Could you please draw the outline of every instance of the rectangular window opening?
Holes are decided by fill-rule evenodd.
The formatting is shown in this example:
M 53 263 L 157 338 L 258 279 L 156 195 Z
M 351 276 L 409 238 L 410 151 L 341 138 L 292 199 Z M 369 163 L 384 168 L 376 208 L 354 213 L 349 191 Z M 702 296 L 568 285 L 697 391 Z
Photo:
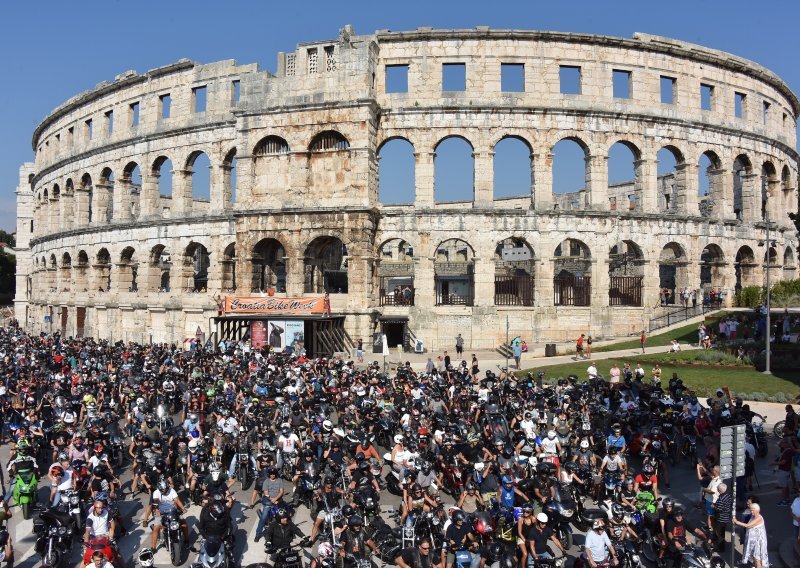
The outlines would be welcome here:
M 60 134 L 56 134 L 55 138 L 56 140 L 56 146 L 60 147 L 61 138 Z
M 74 144 L 74 127 L 69 127 L 68 130 L 68 144 L 71 148 Z
M 734 103 L 734 114 L 736 118 L 744 118 L 744 114 L 746 95 L 742 93 L 735 92 Z
M 131 127 L 136 127 L 139 123 L 139 116 L 140 106 L 139 102 L 135 102 L 130 104 L 130 121 Z
M 762 117 L 762 122 L 765 127 L 768 124 L 769 112 L 771 105 L 770 103 L 765 101 L 766 102 L 763 102 L 762 110 L 763 108 Z
M 613 96 L 614 98 L 623 99 L 630 99 L 632 96 L 632 74 L 630 71 L 622 70 L 612 70 Z
M 385 92 L 390 94 L 393 93 L 408 93 L 408 80 L 409 64 L 394 64 L 385 66 Z
M 667 76 L 660 76 L 660 96 L 662 104 L 675 104 L 676 92 L 675 94 L 676 82 L 676 78 Z
M 560 66 L 559 70 L 560 88 L 560 93 L 577 95 L 581 94 L 581 67 L 577 66 Z
M 318 71 L 318 48 L 312 48 L 307 50 L 307 66 L 308 74 L 316 74 Z
M 84 127 L 87 140 L 92 140 L 93 138 L 93 119 L 89 119 L 84 122 Z
M 525 92 L 525 69 L 524 64 L 510 63 L 501 63 L 501 88 L 502 92 Z
M 466 91 L 466 63 L 446 63 L 442 65 L 442 90 L 449 92 L 461 92 Z
M 202 113 L 206 111 L 207 95 L 207 86 L 199 86 L 192 88 L 193 112 L 196 113 Z
M 239 102 L 240 98 L 240 82 L 239 80 L 236 80 L 232 81 L 232 100 L 234 103 Z
M 107 129 L 107 133 L 109 136 L 113 134 L 114 113 L 113 110 L 105 112 L 105 117 Z
M 159 98 L 161 109 L 161 118 L 166 119 L 170 118 L 171 106 L 171 98 L 170 94 L 162 94 Z
M 714 91 L 714 86 L 706 84 L 701 84 L 700 89 L 700 104 L 702 110 L 712 110 Z

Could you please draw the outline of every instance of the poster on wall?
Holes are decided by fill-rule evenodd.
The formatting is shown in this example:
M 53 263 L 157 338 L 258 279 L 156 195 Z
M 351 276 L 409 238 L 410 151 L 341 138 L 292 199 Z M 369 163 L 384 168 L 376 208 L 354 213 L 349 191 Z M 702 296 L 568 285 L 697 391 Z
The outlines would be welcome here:
M 294 352 L 299 354 L 304 349 L 304 338 L 305 322 L 302 320 L 287 320 L 285 323 L 285 334 L 287 351 L 290 349 Z
M 260 349 L 266 344 L 266 326 L 264 321 L 253 321 L 250 325 L 250 335 L 251 347 L 254 349 Z
M 284 349 L 286 342 L 285 321 L 277 321 L 271 320 L 267 322 L 268 330 L 268 343 L 271 348 L 276 351 L 280 351 Z

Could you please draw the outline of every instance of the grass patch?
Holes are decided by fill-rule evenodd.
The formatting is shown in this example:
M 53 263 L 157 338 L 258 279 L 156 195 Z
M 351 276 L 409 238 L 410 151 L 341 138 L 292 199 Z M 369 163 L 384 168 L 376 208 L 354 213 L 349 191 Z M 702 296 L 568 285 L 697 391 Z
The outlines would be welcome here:
M 794 399 L 800 390 L 800 371 L 777 371 L 772 375 L 765 375 L 750 365 L 726 366 L 709 363 L 694 363 L 697 352 L 686 351 L 675 354 L 647 354 L 626 358 L 604 359 L 595 362 L 599 372 L 607 378 L 610 369 L 615 362 L 621 369 L 626 361 L 634 368 L 637 363 L 641 363 L 646 372 L 645 381 L 649 381 L 651 368 L 657 363 L 662 367 L 662 385 L 666 385 L 674 372 L 699 396 L 711 396 L 719 386 L 728 386 L 734 395 L 738 394 L 746 399 L 753 400 L 772 398 L 779 402 L 781 398 Z M 528 369 L 516 375 L 521 376 L 530 371 L 544 370 L 546 380 L 553 380 L 575 374 L 581 381 L 587 378 L 586 370 L 590 361 L 585 361 Z
M 653 347 L 670 345 L 672 340 L 676 339 L 680 344 L 697 343 L 698 339 L 698 323 L 694 323 L 679 327 L 664 333 L 647 337 L 647 347 Z M 626 349 L 635 349 L 640 348 L 640 340 L 637 336 L 635 339 L 604 345 L 598 347 L 593 344 L 593 352 L 601 352 L 614 351 Z

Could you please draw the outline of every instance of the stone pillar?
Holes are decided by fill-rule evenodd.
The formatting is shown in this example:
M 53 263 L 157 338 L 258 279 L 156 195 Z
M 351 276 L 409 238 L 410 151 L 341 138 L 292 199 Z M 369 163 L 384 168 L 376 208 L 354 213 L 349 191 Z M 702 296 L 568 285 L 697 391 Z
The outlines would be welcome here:
M 140 217 L 144 219 L 160 216 L 160 202 L 159 183 L 160 173 L 149 171 L 147 172 L 142 172 L 142 186 L 140 196 Z
M 769 219 L 781 225 L 785 223 L 785 219 L 788 219 L 788 212 L 796 212 L 796 210 L 789 210 L 783 209 L 783 203 L 780 181 L 778 178 L 768 180 L 767 187 L 767 205 L 769 213 Z
M 50 197 L 48 205 L 48 232 L 52 233 L 60 231 L 60 199 Z
M 476 258 L 474 264 L 474 306 L 494 306 L 494 301 L 495 265 L 493 258 Z
M 73 221 L 75 227 L 80 227 L 88 225 L 89 203 L 89 188 L 75 188 L 74 223 Z
M 610 286 L 609 263 L 609 259 L 607 255 L 604 258 L 596 257 L 592 259 L 591 279 L 591 305 L 593 310 L 599 307 L 605 308 L 609 306 L 609 290 Z
M 660 281 L 659 262 L 656 260 L 645 261 L 643 276 L 642 305 L 645 309 L 660 305 Z
M 535 304 L 538 307 L 552 307 L 554 304 L 554 285 L 553 281 L 554 275 L 554 258 L 548 255 L 537 258 L 536 272 L 535 277 L 535 293 L 536 297 Z
M 174 217 L 178 214 L 191 214 L 192 208 L 192 196 L 191 179 L 193 171 L 191 169 L 183 170 L 174 169 L 173 172 L 173 182 L 172 201 L 171 216 Z
M 678 188 L 677 201 L 677 207 L 679 211 L 688 215 L 699 215 L 698 200 L 698 164 L 695 162 L 686 161 L 676 165 L 675 172 L 675 182 Z
M 708 170 L 709 180 L 709 194 L 715 204 L 712 213 L 712 218 L 722 220 L 733 216 L 733 177 L 723 169 Z
M 252 155 L 245 155 L 239 156 L 237 153 L 236 160 L 237 167 L 236 170 L 236 206 L 243 203 L 245 208 L 252 206 L 253 185 L 255 182 L 255 161 Z M 290 187 L 295 187 L 294 180 L 289 178 Z M 305 176 L 299 176 L 298 180 L 305 180 Z M 289 160 L 294 160 L 294 155 L 286 159 Z
M 212 166 L 211 177 L 211 185 L 210 206 L 212 212 L 221 212 L 230 208 L 232 192 L 230 182 L 230 175 L 233 168 L 230 164 L 223 163 L 217 166 Z
M 105 225 L 107 222 L 107 210 L 111 187 L 110 185 L 97 183 L 93 189 L 93 196 L 94 202 L 92 205 L 93 216 L 92 214 L 92 225 Z
M 74 216 L 71 212 L 73 201 L 73 195 L 65 191 L 60 200 L 59 216 L 60 222 L 59 221 L 60 230 L 66 230 L 70 228 L 74 218 Z
M 553 205 L 552 186 L 552 169 L 553 155 L 550 151 L 545 153 L 535 153 L 531 154 L 531 159 L 534 183 L 533 184 L 533 199 L 534 209 L 540 211 L 547 211 L 552 210 Z
M 754 173 L 751 173 L 742 175 L 742 220 L 746 222 L 753 222 L 761 219 L 760 187 L 758 188 L 760 181 L 760 176 Z
M 435 152 L 415 152 L 415 207 L 420 208 L 431 208 L 434 204 L 434 184 L 435 180 L 434 171 L 434 166 Z
M 432 308 L 435 304 L 435 275 L 433 258 L 425 257 L 415 257 L 414 262 L 414 286 L 415 290 L 414 305 L 421 308 Z
M 586 158 L 586 168 L 588 176 L 587 191 L 587 208 L 594 210 L 605 211 L 610 210 L 608 190 L 608 155 L 595 155 Z
M 112 221 L 126 222 L 131 220 L 132 216 L 131 211 L 131 181 L 129 176 L 120 176 L 120 179 L 115 184 L 113 195 L 114 209 L 114 213 Z
M 636 187 L 636 194 L 637 202 L 636 207 L 637 211 L 645 213 L 656 213 L 658 202 L 658 183 L 657 160 L 645 159 L 644 158 L 634 162 L 635 168 L 640 172 L 641 180 L 640 187 Z
M 284 257 L 286 265 L 286 284 L 287 296 L 292 297 L 302 296 L 304 294 L 305 284 L 304 270 L 305 258 L 301 255 L 290 257 Z M 239 275 L 237 271 L 237 279 L 239 279 Z
M 493 162 L 494 152 L 489 151 L 487 152 L 477 152 L 473 153 L 475 173 L 474 186 L 475 190 L 473 206 L 481 208 L 493 208 L 493 181 L 494 183 Z

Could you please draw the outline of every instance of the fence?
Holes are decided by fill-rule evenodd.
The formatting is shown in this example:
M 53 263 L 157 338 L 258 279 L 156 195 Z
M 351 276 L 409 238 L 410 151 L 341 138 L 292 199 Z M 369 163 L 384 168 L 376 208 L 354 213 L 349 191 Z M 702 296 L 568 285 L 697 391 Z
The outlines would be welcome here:
M 559 306 L 589 306 L 591 297 L 591 277 L 560 276 L 554 279 L 554 305 Z
M 610 277 L 609 300 L 610 306 L 627 306 L 642 307 L 642 297 L 643 277 L 617 276 Z
M 519 276 L 503 276 L 495 275 L 495 290 L 494 299 L 495 305 L 502 306 L 532 306 L 534 301 L 534 277 L 529 275 Z
M 719 308 L 705 305 L 692 306 L 688 307 L 668 308 L 666 314 L 657 317 L 650 320 L 649 327 L 650 332 L 703 315 L 716 310 Z

